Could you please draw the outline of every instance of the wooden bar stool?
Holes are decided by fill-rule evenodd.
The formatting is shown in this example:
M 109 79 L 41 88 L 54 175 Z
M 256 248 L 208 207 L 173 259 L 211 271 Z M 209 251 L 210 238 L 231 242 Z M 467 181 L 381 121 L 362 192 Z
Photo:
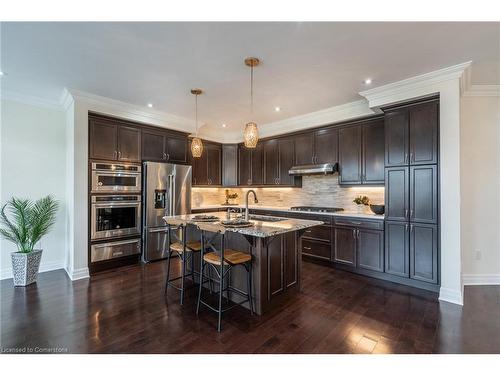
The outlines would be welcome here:
M 248 301 L 250 308 L 251 315 L 253 315 L 252 286 L 252 258 L 251 254 L 240 251 L 225 248 L 225 228 L 221 226 L 214 231 L 214 225 L 206 225 L 199 223 L 198 227 L 201 231 L 201 261 L 199 274 L 200 278 L 199 289 L 196 314 L 198 315 L 201 303 L 202 304 L 218 314 L 218 322 L 217 331 L 221 332 L 221 323 L 222 313 L 242 304 Z M 218 308 L 213 307 L 202 299 L 202 288 L 205 265 L 209 265 L 209 269 L 213 269 L 217 276 L 219 284 L 218 299 Z M 224 279 L 234 266 L 243 266 L 247 273 L 247 293 L 235 288 L 230 285 L 230 278 L 227 278 L 226 286 L 224 289 Z M 245 300 L 223 309 L 222 305 L 223 293 L 226 292 L 227 297 L 229 290 L 246 298 Z M 218 235 L 220 238 L 220 251 L 216 250 L 212 242 Z M 215 233 L 211 240 L 206 241 L 206 233 L 208 232 Z M 206 248 L 207 244 L 214 251 L 206 253 Z
M 185 278 L 190 276 L 194 287 L 195 283 L 195 275 L 199 273 L 195 271 L 194 262 L 194 254 L 200 251 L 202 247 L 200 242 L 194 241 L 187 242 L 186 229 L 186 225 L 182 224 L 171 224 L 167 223 L 168 236 L 168 243 L 169 255 L 167 263 L 167 274 L 165 288 L 165 294 L 167 293 L 169 285 L 175 289 L 180 290 L 180 304 L 183 305 L 185 288 Z M 181 276 L 171 279 L 170 278 L 170 267 L 172 255 L 177 255 L 181 262 Z M 191 271 L 186 274 L 186 266 L 189 261 L 191 264 Z M 172 282 L 179 280 L 181 280 L 181 286 L 179 287 Z M 173 237 L 177 241 L 175 242 L 171 241 Z

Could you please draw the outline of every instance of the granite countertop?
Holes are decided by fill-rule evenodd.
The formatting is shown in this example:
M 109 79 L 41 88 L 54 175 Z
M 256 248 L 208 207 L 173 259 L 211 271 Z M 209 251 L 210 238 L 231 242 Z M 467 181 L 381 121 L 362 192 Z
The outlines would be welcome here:
M 340 217 L 349 217 L 371 219 L 380 220 L 384 220 L 384 215 L 378 215 L 371 213 L 360 213 L 348 211 L 337 212 L 333 213 L 319 212 L 297 211 L 292 210 L 288 207 L 268 206 L 253 205 L 249 205 L 249 209 L 254 209 L 274 211 L 298 213 L 311 214 L 315 214 Z M 192 207 L 192 209 L 201 209 L 240 208 L 244 208 L 246 207 L 240 204 L 238 205 L 203 205 Z
M 323 224 L 323 221 L 281 218 L 282 220 L 274 222 L 252 219 L 249 221 L 255 224 L 251 227 L 235 228 L 229 228 L 225 227 L 219 222 L 204 222 L 203 225 L 216 231 L 223 228 L 228 232 L 232 232 L 257 237 L 270 237 L 285 233 L 299 230 Z M 177 225 L 182 223 L 196 225 L 196 222 L 191 219 L 198 214 L 191 214 L 187 215 L 165 216 L 164 220 L 169 224 Z M 226 219 L 226 212 L 214 212 L 213 215 L 218 217 L 222 220 Z

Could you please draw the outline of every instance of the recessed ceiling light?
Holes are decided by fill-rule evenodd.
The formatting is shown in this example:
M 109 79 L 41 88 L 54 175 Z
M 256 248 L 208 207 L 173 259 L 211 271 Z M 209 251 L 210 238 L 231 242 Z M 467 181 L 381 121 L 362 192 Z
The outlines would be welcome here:
M 1 70 L 0 72 L 0 76 L 4 76 L 4 74 Z
M 224 128 L 227 126 L 224 122 L 221 126 Z
M 147 107 L 152 108 L 153 106 L 153 104 L 149 103 L 148 102 Z
M 277 106 L 274 108 L 275 112 L 280 112 L 281 108 L 278 106 Z
M 372 83 L 372 79 L 370 78 L 368 78 L 364 80 L 364 84 L 366 85 L 370 85 Z

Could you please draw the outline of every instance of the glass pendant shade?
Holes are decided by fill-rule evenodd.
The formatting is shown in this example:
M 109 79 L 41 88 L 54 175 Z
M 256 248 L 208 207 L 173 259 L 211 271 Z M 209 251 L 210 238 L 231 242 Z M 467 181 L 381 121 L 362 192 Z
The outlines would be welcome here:
M 195 136 L 192 140 L 191 147 L 192 156 L 195 158 L 198 158 L 202 156 L 203 148 L 203 144 L 201 139 L 196 137 Z
M 250 148 L 255 148 L 257 145 L 259 137 L 257 124 L 253 122 L 250 122 L 245 125 L 244 134 L 244 143 L 245 147 Z

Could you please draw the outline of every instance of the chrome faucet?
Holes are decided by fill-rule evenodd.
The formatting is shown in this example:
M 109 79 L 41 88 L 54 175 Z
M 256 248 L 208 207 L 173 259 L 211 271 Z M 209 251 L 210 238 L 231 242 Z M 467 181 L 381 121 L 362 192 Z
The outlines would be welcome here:
M 244 218 L 247 222 L 249 219 L 249 210 L 248 206 L 249 194 L 252 193 L 253 193 L 254 197 L 254 203 L 258 204 L 258 200 L 256 194 L 254 190 L 251 190 L 247 191 L 245 199 L 245 214 Z

